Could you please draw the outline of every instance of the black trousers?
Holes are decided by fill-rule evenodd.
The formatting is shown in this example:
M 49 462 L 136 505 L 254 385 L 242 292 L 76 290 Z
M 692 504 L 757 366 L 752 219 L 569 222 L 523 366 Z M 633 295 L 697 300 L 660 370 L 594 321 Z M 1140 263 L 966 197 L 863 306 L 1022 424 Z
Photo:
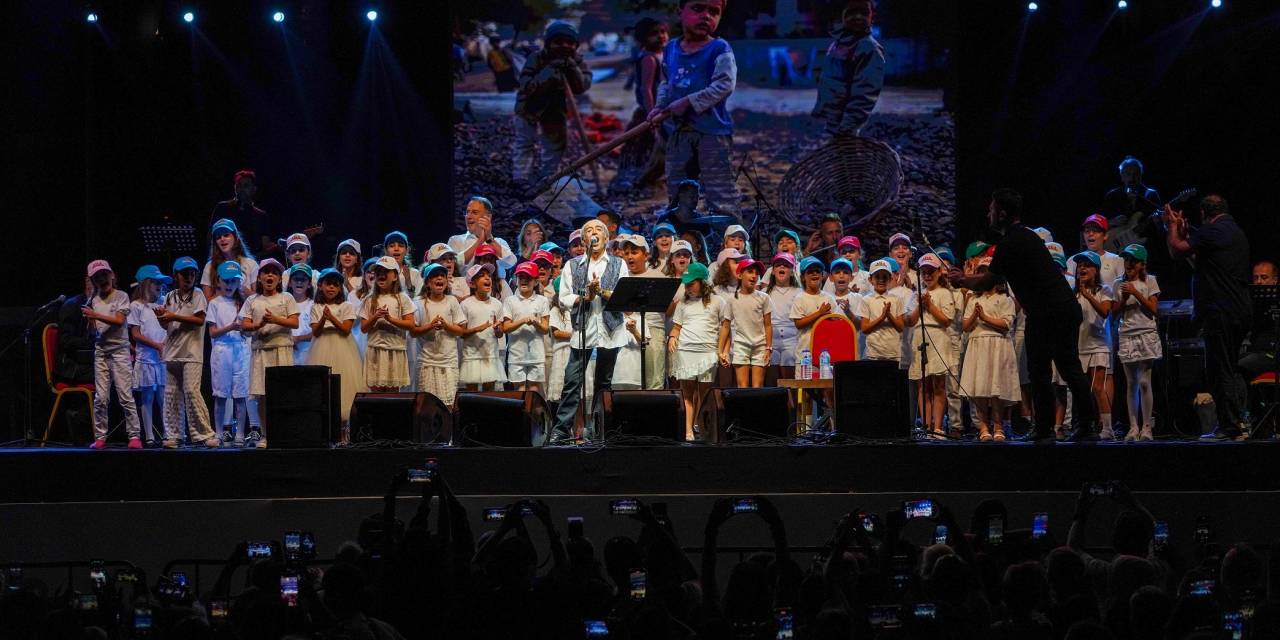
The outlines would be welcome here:
M 1248 329 L 1247 323 L 1219 312 L 1208 311 L 1201 314 L 1200 319 L 1205 345 L 1206 376 L 1210 382 L 1210 392 L 1214 399 L 1220 430 L 1237 435 L 1244 424 L 1244 407 L 1245 397 L 1244 384 L 1237 370 L 1241 346 Z
M 1036 433 L 1043 436 L 1052 434 L 1055 405 L 1051 364 L 1057 366 L 1058 372 L 1066 383 L 1073 397 L 1073 419 L 1076 426 L 1095 425 L 1098 418 L 1097 406 L 1088 380 L 1081 367 L 1078 352 L 1078 330 L 1083 317 L 1080 308 L 1075 304 L 1048 313 L 1028 314 L 1025 335 L 1025 345 L 1032 388 Z
M 583 374 L 590 359 L 592 350 L 571 348 L 560 402 L 556 414 L 556 423 L 555 428 L 557 436 L 564 437 L 572 433 L 575 415 L 579 408 Z M 594 397 L 598 398 L 601 389 L 610 389 L 613 372 L 619 348 L 606 349 L 597 347 L 593 387 Z

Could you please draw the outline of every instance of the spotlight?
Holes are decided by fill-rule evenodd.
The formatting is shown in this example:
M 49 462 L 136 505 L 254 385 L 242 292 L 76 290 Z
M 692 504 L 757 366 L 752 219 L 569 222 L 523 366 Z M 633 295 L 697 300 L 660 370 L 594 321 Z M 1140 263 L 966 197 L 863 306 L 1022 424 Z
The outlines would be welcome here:
M 182 19 L 187 23 L 193 23 L 195 19 L 195 14 L 189 11 L 183 14 Z
M 1213 8 L 1218 9 L 1216 8 L 1221 8 L 1223 4 L 1222 0 L 1212 0 L 1210 4 Z
M 89 12 L 86 16 L 86 21 L 90 23 L 94 23 L 98 22 L 99 18 L 98 14 L 94 12 Z
M 1039 5 L 1035 2 L 1030 2 L 1027 6 L 1028 12 L 1035 12 L 1039 10 Z
M 277 23 L 282 23 L 285 18 L 285 14 L 280 11 L 275 11 L 272 16 L 272 20 Z
M 1116 7 L 1120 10 L 1124 10 L 1128 8 L 1129 4 L 1128 4 L 1127 0 L 1119 0 Z
M 377 20 L 378 16 L 378 12 L 375 10 L 370 10 L 365 14 L 368 21 L 373 22 Z

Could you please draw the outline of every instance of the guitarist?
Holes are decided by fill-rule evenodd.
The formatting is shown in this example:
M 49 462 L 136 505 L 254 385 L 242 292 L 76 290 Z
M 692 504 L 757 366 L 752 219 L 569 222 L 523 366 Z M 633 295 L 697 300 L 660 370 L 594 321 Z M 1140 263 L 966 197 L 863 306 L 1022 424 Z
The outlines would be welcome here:
M 1110 233 L 1105 248 L 1114 254 L 1130 244 L 1136 243 L 1151 246 L 1150 238 L 1158 236 L 1158 232 L 1149 222 L 1149 215 L 1161 210 L 1163 201 L 1157 191 L 1143 183 L 1144 168 L 1140 160 L 1132 156 L 1126 156 L 1119 165 L 1119 170 L 1122 186 L 1110 190 L 1103 199 L 1103 211 L 1109 218 Z

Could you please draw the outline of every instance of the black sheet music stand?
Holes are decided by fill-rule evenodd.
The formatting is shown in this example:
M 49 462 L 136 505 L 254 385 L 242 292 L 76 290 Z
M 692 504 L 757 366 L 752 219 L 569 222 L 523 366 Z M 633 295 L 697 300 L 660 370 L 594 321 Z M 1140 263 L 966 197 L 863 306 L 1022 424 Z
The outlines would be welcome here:
M 149 254 L 165 254 L 165 263 L 161 266 L 162 271 L 171 268 L 174 260 L 174 254 L 187 254 L 194 253 L 197 245 L 194 227 L 189 224 L 161 224 L 157 225 L 145 225 L 137 228 L 142 239 L 144 250 Z
M 1251 440 L 1264 437 L 1275 432 L 1280 416 L 1276 414 L 1280 406 L 1280 354 L 1275 353 L 1275 344 L 1280 344 L 1280 285 L 1250 285 L 1250 294 L 1254 309 L 1254 325 L 1256 330 L 1258 322 L 1266 321 L 1271 323 L 1272 337 L 1275 342 L 1272 347 L 1273 377 L 1271 404 L 1259 419 L 1254 422 L 1250 434 Z M 1218 425 L 1221 430 L 1225 425 Z
M 626 277 L 620 279 L 604 309 L 606 311 L 622 313 L 640 313 L 641 353 L 641 388 L 644 388 L 645 374 L 645 313 L 665 313 L 674 297 L 679 285 L 679 280 L 675 278 L 665 278 Z M 664 344 L 658 348 L 665 348 Z

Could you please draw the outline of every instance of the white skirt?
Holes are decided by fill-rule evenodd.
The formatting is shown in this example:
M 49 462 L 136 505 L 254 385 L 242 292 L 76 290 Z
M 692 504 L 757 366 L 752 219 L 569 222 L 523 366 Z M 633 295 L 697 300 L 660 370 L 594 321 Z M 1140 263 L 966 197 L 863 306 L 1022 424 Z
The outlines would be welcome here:
M 1120 362 L 1125 364 L 1157 360 L 1162 357 L 1162 348 L 1158 333 L 1154 331 L 1149 331 L 1137 334 L 1129 335 L 1120 333 L 1117 355 Z
M 443 366 L 422 365 L 418 369 L 418 391 L 429 393 L 440 399 L 444 404 L 452 406 L 455 402 L 458 385 L 458 368 Z
M 964 395 L 970 399 L 996 398 L 1008 403 L 1020 402 L 1021 397 L 1017 374 L 1017 364 L 1011 340 L 1002 336 L 980 336 L 969 340 L 962 369 L 960 385 Z
M 769 358 L 765 349 L 765 345 L 763 341 L 754 344 L 738 341 L 734 341 L 732 345 L 731 362 L 734 365 L 745 365 L 765 367 L 769 364 Z
M 708 383 L 713 381 L 718 365 L 718 355 L 715 351 L 705 352 L 692 352 L 681 350 L 676 350 L 671 369 L 671 375 L 678 380 L 694 381 Z
M 630 345 L 619 348 L 611 380 L 611 387 L 622 389 L 638 389 L 641 384 L 641 353 L 639 345 Z
M 345 336 L 333 331 L 326 331 L 312 341 L 312 345 L 307 354 L 306 364 L 311 365 L 329 366 L 331 373 L 340 376 L 340 403 L 341 421 L 349 421 L 350 411 L 357 393 L 367 392 L 364 369 L 355 339 L 351 336 Z
M 142 389 L 156 387 L 163 387 L 165 384 L 165 372 L 163 363 L 148 363 L 139 361 L 135 361 L 133 366 L 134 384 L 134 389 Z
M 370 388 L 379 387 L 401 388 L 409 384 L 408 362 L 406 352 L 403 348 L 395 349 L 387 349 L 378 347 L 368 346 L 365 353 L 364 370 L 366 383 Z
M 280 347 L 252 350 L 251 363 L 251 371 L 249 389 L 249 396 L 265 396 L 265 371 L 267 367 L 286 366 L 293 366 L 293 346 Z
M 458 378 L 461 384 L 476 385 L 490 383 L 505 383 L 506 377 L 499 358 L 487 358 L 485 359 L 466 359 L 462 361 Z
M 1080 354 L 1079 358 L 1083 372 L 1087 375 L 1091 368 L 1102 368 L 1109 373 L 1111 365 L 1111 357 L 1110 353 L 1093 353 L 1091 354 Z
M 944 328 L 932 327 L 927 327 L 927 369 L 923 375 L 928 376 L 934 376 L 945 375 L 949 372 L 957 373 L 958 354 L 954 348 L 951 337 Z M 921 380 L 921 367 L 919 347 L 923 339 L 924 332 L 916 331 L 913 338 L 912 358 L 909 370 L 909 379 L 914 380 Z

